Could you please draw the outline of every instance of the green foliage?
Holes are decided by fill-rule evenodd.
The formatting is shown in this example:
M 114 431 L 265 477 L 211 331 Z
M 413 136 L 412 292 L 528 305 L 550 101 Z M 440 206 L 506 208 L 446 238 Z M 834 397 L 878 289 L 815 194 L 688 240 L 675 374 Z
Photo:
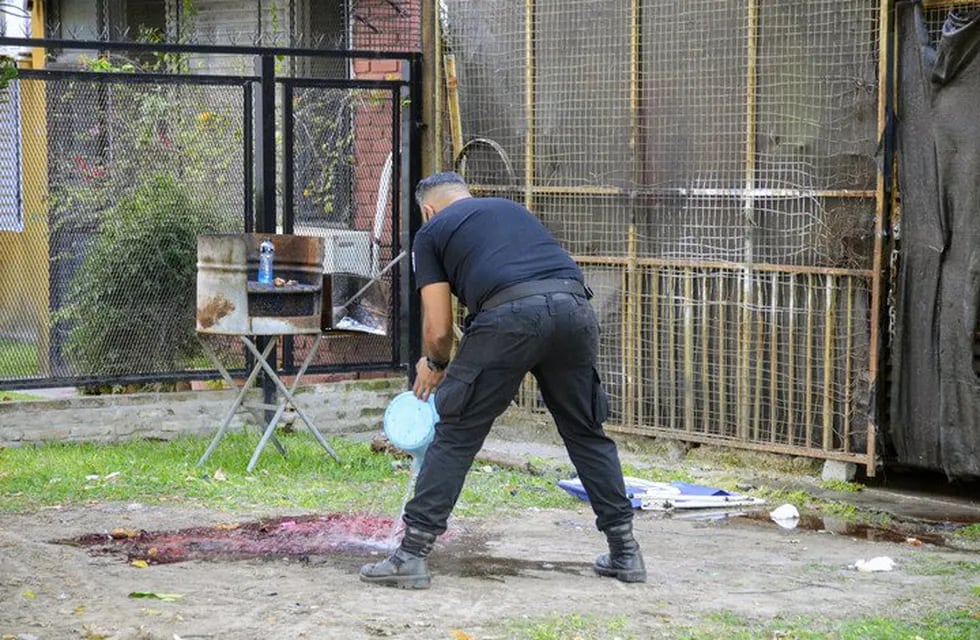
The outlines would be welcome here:
M 173 369 L 179 358 L 191 357 L 198 352 L 195 329 L 196 238 L 198 233 L 215 229 L 216 225 L 205 210 L 191 200 L 186 190 L 169 174 L 155 174 L 139 185 L 133 194 L 125 196 L 114 206 L 104 211 L 99 235 L 87 253 L 70 289 L 70 304 L 58 314 L 58 319 L 73 323 L 66 351 L 83 373 L 123 374 L 141 371 L 157 371 Z
M 0 55 L 0 104 L 9 100 L 6 90 L 10 82 L 17 78 L 18 74 L 17 64 L 13 58 L 5 55 Z
M 242 193 L 228 178 L 240 172 L 241 122 L 200 102 L 211 97 L 203 88 L 174 85 L 111 83 L 107 90 L 93 93 L 91 83 L 69 84 L 64 92 L 54 97 L 56 114 L 62 105 L 93 104 L 92 126 L 76 132 L 78 156 L 56 156 L 52 172 L 60 178 L 52 188 L 50 202 L 53 235 L 83 232 L 93 235 L 79 268 L 75 272 L 62 307 L 53 316 L 54 323 L 62 323 L 68 333 L 65 351 L 78 374 L 115 375 L 172 370 L 201 354 L 194 330 L 197 234 L 232 230 L 238 223 L 222 200 Z M 92 71 L 123 73 L 135 70 L 186 71 L 186 60 L 162 55 L 143 63 L 108 57 L 84 61 Z M 153 42 L 162 38 L 150 30 L 142 30 L 141 39 Z M 76 255 L 53 255 L 52 261 L 76 261 Z

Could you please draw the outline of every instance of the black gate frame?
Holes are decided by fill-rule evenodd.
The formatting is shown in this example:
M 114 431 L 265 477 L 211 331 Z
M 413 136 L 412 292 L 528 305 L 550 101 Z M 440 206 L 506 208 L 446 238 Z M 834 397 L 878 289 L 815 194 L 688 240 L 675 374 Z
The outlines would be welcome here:
M 391 93 L 392 203 L 392 256 L 409 246 L 422 222 L 421 213 L 413 197 L 403 198 L 404 175 L 403 164 L 407 165 L 407 183 L 414 186 L 421 178 L 421 126 L 422 55 L 416 51 L 346 50 L 322 50 L 305 48 L 157 43 L 0 37 L 0 47 L 88 50 L 95 52 L 123 51 L 133 53 L 208 54 L 254 56 L 255 75 L 204 75 L 173 73 L 117 73 L 54 69 L 18 69 L 17 79 L 61 80 L 73 79 L 94 82 L 223 85 L 243 87 L 243 111 L 244 233 L 277 233 L 277 184 L 275 135 L 278 128 L 275 110 L 277 86 L 283 86 L 284 96 L 282 118 L 284 170 L 283 233 L 293 234 L 294 222 L 292 185 L 294 176 L 292 102 L 288 99 L 295 88 L 371 89 Z M 391 359 L 388 363 L 344 365 L 311 365 L 308 374 L 366 371 L 401 371 L 411 374 L 411 366 L 421 355 L 421 304 L 419 295 L 409 284 L 410 277 L 400 278 L 400 268 L 392 274 Z M 327 79 L 277 77 L 274 70 L 277 57 L 312 58 L 390 60 L 401 61 L 408 70 L 407 80 Z M 204 369 L 111 376 L 56 376 L 0 380 L 0 389 L 25 389 L 112 384 L 135 384 L 215 379 L 221 378 L 217 369 Z M 279 375 L 296 374 L 292 341 L 288 339 Z M 249 362 L 244 369 L 230 370 L 232 376 L 245 376 Z M 267 395 L 275 389 L 265 384 Z

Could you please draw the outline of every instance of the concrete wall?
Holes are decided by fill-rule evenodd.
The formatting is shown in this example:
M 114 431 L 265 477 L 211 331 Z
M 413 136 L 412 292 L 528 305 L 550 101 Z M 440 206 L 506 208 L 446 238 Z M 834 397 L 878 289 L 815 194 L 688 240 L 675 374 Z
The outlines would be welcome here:
M 198 391 L 74 397 L 54 400 L 0 403 L 0 448 L 51 442 L 113 441 L 137 438 L 171 439 L 181 435 L 206 435 L 215 434 L 238 391 L 229 389 L 217 391 Z M 301 388 L 296 395 L 297 402 L 324 435 L 381 430 L 383 414 L 389 400 L 407 387 L 406 379 L 400 377 L 313 385 Z M 232 428 L 240 430 L 246 418 L 251 422 L 251 414 L 244 409 L 233 419 Z M 293 427 L 306 432 L 306 425 L 296 416 Z M 260 391 L 255 391 L 250 400 L 261 401 Z

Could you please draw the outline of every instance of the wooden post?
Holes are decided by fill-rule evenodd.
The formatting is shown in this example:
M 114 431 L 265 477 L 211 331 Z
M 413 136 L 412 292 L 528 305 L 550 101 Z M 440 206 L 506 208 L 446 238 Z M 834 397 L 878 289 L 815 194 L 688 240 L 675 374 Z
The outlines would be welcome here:
M 636 357 L 639 350 L 637 343 L 637 335 L 639 320 L 637 309 L 639 302 L 637 266 L 637 231 L 634 223 L 628 226 L 627 253 L 630 259 L 625 273 L 624 300 L 623 350 L 624 392 L 624 424 L 635 427 L 636 415 L 636 387 L 639 376 L 636 367 Z
M 879 344 L 880 338 L 880 317 L 881 313 L 884 240 L 884 224 L 886 189 L 883 172 L 879 167 L 876 180 L 876 209 L 872 267 L 869 335 L 870 339 L 869 360 L 869 397 L 873 399 L 878 397 Z M 889 64 L 893 58 L 893 52 L 890 45 L 891 31 L 890 13 L 892 4 L 891 0 L 879 0 L 879 30 L 881 34 L 878 61 L 878 87 L 877 132 L 879 141 L 883 141 L 886 127 L 888 94 L 888 84 L 885 79 L 889 77 Z M 869 477 L 875 475 L 877 416 L 877 407 L 869 406 L 866 450 L 867 454 L 866 472 Z
M 455 55 L 450 53 L 445 55 L 445 67 L 447 99 L 452 156 L 454 165 L 458 162 L 463 145 L 463 136 L 458 94 L 458 79 L 456 71 L 456 64 Z
M 644 355 L 642 345 L 641 317 L 642 285 L 637 264 L 638 253 L 637 226 L 637 202 L 635 191 L 631 191 L 629 199 L 630 222 L 629 235 L 630 279 L 631 316 L 629 322 L 633 349 L 630 355 L 630 393 L 632 404 L 630 418 L 633 424 L 640 424 L 639 417 L 643 413 L 642 398 Z M 630 11 L 630 96 L 629 149 L 631 168 L 631 179 L 633 190 L 639 184 L 642 165 L 639 155 L 639 121 L 640 17 L 640 0 L 631 0 Z
M 535 0 L 525 0 L 525 31 L 524 35 L 525 71 L 525 106 L 526 132 L 524 160 L 525 205 L 529 210 L 534 211 L 533 188 L 535 179 L 535 59 L 534 38 L 535 16 Z
M 736 386 L 737 416 L 737 436 L 744 441 L 748 438 L 750 413 L 750 381 L 751 317 L 750 308 L 753 298 L 754 229 L 756 225 L 753 192 L 755 181 L 757 83 L 759 12 L 758 0 L 748 0 L 748 28 L 746 86 L 745 193 L 743 201 L 744 233 L 744 263 L 740 301 L 740 319 L 738 329 L 737 355 L 738 369 Z

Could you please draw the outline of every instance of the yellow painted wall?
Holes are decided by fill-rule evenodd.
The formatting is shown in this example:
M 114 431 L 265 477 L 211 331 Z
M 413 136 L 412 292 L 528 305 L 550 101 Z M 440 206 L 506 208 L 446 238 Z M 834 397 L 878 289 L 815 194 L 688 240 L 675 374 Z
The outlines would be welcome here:
M 24 182 L 24 228 L 22 232 L 0 232 L 0 310 L 0 322 L 4 322 L 9 326 L 0 326 L 0 335 L 28 332 L 36 336 L 39 362 L 42 374 L 48 373 L 49 317 L 48 193 L 46 94 L 45 82 L 36 80 L 21 80 L 20 85 L 22 114 L 22 155 Z M 33 3 L 32 18 L 32 37 L 43 38 L 44 12 L 43 2 L 37 0 Z M 29 60 L 22 61 L 21 68 L 44 68 L 44 50 L 35 48 Z

